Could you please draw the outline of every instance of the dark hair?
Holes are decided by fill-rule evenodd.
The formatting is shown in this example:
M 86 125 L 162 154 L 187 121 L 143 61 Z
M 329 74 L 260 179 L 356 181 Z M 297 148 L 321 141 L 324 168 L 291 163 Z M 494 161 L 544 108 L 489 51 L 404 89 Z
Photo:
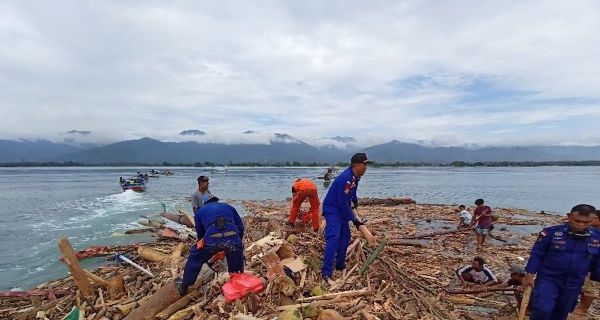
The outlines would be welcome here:
M 475 205 L 482 205 L 484 204 L 484 200 L 480 198 L 475 201 Z
M 484 259 L 480 257 L 475 257 L 473 260 L 478 262 L 482 267 L 485 263 Z
M 462 208 L 466 208 L 465 205 L 461 205 L 460 204 L 459 209 Z
M 206 176 L 202 175 L 197 178 L 198 184 L 199 184 L 204 181 L 208 181 L 210 179 Z
M 585 204 L 580 204 L 575 206 L 571 209 L 571 213 L 577 212 L 577 213 L 581 215 L 588 216 L 592 214 L 598 214 L 594 206 L 589 205 Z

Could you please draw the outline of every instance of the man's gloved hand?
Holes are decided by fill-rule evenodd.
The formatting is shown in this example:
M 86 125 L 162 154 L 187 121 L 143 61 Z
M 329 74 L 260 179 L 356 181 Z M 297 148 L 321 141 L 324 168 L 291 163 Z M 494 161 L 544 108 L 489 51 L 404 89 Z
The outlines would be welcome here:
M 352 209 L 357 209 L 358 205 L 358 200 L 352 200 Z
M 361 221 L 357 219 L 355 219 L 352 221 L 354 225 L 358 230 L 360 226 L 365 224 L 364 223 L 364 222 Z

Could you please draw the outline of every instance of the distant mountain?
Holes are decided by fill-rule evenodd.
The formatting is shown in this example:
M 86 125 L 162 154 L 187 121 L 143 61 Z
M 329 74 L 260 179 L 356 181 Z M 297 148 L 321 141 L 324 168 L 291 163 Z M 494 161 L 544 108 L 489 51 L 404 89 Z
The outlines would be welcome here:
M 328 163 L 347 162 L 358 147 L 343 147 L 327 144 L 318 147 L 308 144 L 285 133 L 276 133 L 268 143 L 244 144 L 231 144 L 184 142 L 163 142 L 149 138 L 119 142 L 102 146 L 90 144 L 62 143 L 55 143 L 43 140 L 22 140 L 16 141 L 0 140 L 0 162 L 24 162 L 71 161 L 91 164 L 114 163 L 158 163 L 162 162 L 183 163 L 211 162 L 225 164 L 231 162 L 237 163 L 246 162 L 269 163 L 294 162 L 307 163 L 311 162 Z M 449 163 L 454 161 L 475 162 L 516 161 L 569 161 L 600 160 L 600 147 L 564 146 L 498 147 L 491 147 L 478 149 L 459 147 L 428 147 L 417 144 L 405 143 L 395 140 L 390 142 L 365 148 L 359 151 L 367 152 L 369 159 L 382 163 L 406 162 L 425 163 Z M 350 139 L 340 139 L 346 142 Z
M 0 162 L 21 162 L 25 161 L 36 162 L 40 162 L 51 161 L 65 154 L 77 152 L 83 149 L 83 148 L 64 143 L 56 143 L 44 140 L 21 140 L 17 141 L 7 140 L 0 140 Z
M 561 147 L 553 146 L 547 147 L 543 146 L 521 147 L 492 147 L 477 149 L 470 149 L 459 147 L 439 147 L 435 148 L 425 147 L 420 145 L 400 142 L 395 140 L 391 142 L 370 147 L 363 149 L 369 156 L 374 161 L 386 163 L 396 162 L 448 163 L 453 161 L 476 162 L 513 161 L 567 161 L 600 160 L 600 146 L 591 147 L 571 146 Z
M 307 144 L 288 135 L 282 134 L 273 139 L 270 144 L 227 144 L 184 142 L 163 142 L 149 138 L 119 142 L 98 148 L 75 153 L 63 156 L 61 160 L 96 164 L 105 163 L 149 163 L 170 162 L 191 163 L 202 162 L 227 163 L 232 162 L 236 163 L 245 162 L 271 163 L 291 161 L 306 162 L 330 162 L 341 157 L 341 150 L 336 154 L 329 153 Z

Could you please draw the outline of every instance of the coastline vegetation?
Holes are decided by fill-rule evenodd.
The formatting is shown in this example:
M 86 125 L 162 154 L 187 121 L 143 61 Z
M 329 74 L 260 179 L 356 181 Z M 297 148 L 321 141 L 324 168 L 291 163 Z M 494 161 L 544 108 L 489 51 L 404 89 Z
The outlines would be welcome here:
M 129 167 L 133 166 L 142 167 L 220 167 L 224 166 L 233 167 L 324 167 L 331 166 L 331 163 L 313 162 L 305 162 L 291 161 L 270 163 L 268 162 L 240 162 L 216 163 L 207 161 L 203 162 L 189 163 L 164 162 L 152 163 L 139 163 L 131 162 L 109 163 L 86 163 L 67 161 L 65 162 L 10 162 L 0 163 L 0 167 Z M 592 160 L 588 161 L 504 161 L 482 162 L 471 162 L 457 161 L 446 163 L 396 162 L 375 163 L 369 166 L 376 167 L 532 167 L 555 166 L 600 166 L 600 161 Z M 349 163 L 343 162 L 337 162 L 334 166 L 344 167 L 349 165 Z

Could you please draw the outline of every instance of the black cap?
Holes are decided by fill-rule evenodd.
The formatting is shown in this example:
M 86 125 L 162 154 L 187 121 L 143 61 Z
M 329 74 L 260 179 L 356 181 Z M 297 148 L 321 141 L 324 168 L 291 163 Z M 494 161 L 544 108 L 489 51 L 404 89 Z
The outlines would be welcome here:
M 204 181 L 209 181 L 209 178 L 206 176 L 202 175 L 197 178 L 198 183 L 200 183 Z
M 357 153 L 353 155 L 351 159 L 351 164 L 362 163 L 369 164 L 374 162 L 368 160 L 367 155 L 364 153 Z

